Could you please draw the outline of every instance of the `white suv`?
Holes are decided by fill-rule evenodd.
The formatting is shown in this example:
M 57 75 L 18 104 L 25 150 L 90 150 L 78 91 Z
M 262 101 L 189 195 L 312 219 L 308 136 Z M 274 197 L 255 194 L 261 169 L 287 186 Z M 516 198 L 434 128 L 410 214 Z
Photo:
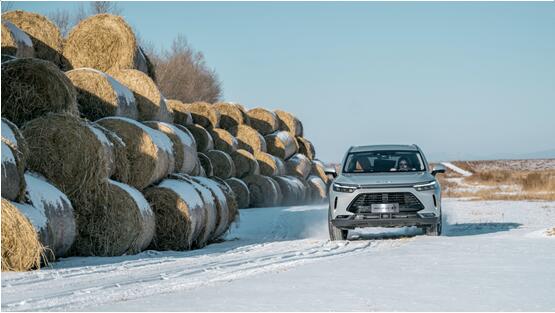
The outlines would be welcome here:
M 329 214 L 328 221 L 331 240 L 347 240 L 348 230 L 363 227 L 390 227 L 417 226 L 423 229 L 427 235 L 441 235 L 441 186 L 434 176 L 438 173 L 444 173 L 445 169 L 441 164 L 429 171 L 428 164 L 424 155 L 417 145 L 375 145 L 350 147 L 343 160 L 339 174 L 330 169 L 328 173 L 336 176 L 329 191 Z

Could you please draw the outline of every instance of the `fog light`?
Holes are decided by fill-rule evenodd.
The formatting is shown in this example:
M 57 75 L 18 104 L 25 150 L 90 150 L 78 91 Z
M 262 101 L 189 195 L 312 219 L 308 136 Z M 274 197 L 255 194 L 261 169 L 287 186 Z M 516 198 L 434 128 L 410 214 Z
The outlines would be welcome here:
M 422 213 L 421 216 L 425 218 L 430 218 L 435 217 L 435 214 L 433 213 Z

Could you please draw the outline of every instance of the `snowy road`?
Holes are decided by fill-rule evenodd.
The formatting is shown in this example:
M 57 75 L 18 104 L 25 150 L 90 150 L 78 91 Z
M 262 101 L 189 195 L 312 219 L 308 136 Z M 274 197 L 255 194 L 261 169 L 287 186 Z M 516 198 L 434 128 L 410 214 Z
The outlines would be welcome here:
M 417 229 L 378 230 L 352 234 L 349 242 L 331 242 L 327 241 L 326 210 L 324 206 L 281 208 L 266 208 L 242 211 L 239 226 L 228 235 L 227 241 L 192 252 L 162 252 L 148 251 L 138 255 L 113 258 L 69 258 L 57 263 L 50 269 L 26 273 L 2 273 L 2 311 L 50 310 L 145 311 L 159 310 L 188 311 L 226 310 L 230 311 L 247 310 L 413 310 L 555 310 L 555 238 L 545 235 L 546 229 L 555 227 L 555 202 L 515 202 L 491 201 L 487 202 L 444 200 L 444 210 L 447 226 L 443 237 L 423 237 Z

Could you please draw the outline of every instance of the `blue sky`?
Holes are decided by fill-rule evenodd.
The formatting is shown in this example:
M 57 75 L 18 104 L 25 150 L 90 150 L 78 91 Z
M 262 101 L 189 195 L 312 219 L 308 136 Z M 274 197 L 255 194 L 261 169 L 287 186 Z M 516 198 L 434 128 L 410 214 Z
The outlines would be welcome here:
M 429 159 L 480 158 L 502 154 L 520 154 L 555 149 L 555 6 L 554 2 L 534 3 L 406 3 L 269 2 L 265 3 L 249 2 L 119 2 L 123 15 L 142 37 L 160 47 L 167 47 L 178 33 L 183 33 L 194 48 L 203 52 L 209 65 L 215 69 L 223 83 L 225 99 L 242 103 L 249 107 L 281 108 L 290 111 L 303 120 L 307 137 L 314 142 L 319 157 L 325 161 L 338 161 L 350 144 L 417 143 L 427 152 Z M 46 14 L 59 8 L 76 9 L 79 4 L 54 2 L 19 2 L 13 7 Z

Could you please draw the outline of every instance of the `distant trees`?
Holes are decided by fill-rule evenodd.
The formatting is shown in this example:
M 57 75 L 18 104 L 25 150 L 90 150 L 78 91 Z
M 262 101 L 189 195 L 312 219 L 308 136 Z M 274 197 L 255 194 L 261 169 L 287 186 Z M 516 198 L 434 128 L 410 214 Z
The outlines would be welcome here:
M 185 35 L 179 34 L 174 40 L 170 48 L 160 51 L 156 50 L 152 44 L 143 40 L 136 30 L 135 33 L 141 46 L 154 66 L 157 83 L 163 95 L 169 99 L 176 99 L 186 103 L 201 101 L 212 103 L 219 101 L 222 96 L 221 84 L 215 71 L 207 66 L 203 54 L 194 50 L 187 41 Z M 72 27 L 89 16 L 97 14 L 106 13 L 121 15 L 122 10 L 116 2 L 106 1 L 94 1 L 85 6 L 82 2 L 75 14 L 70 14 L 69 10 L 57 10 L 49 14 L 49 18 L 58 26 L 63 36 L 67 36 Z
M 155 64 L 157 81 L 160 89 L 167 98 L 179 100 L 186 103 L 198 101 L 203 101 L 211 103 L 217 102 L 222 96 L 221 84 L 214 70 L 210 69 L 206 64 L 204 56 L 201 52 L 196 52 L 188 43 L 184 35 L 180 34 L 174 40 L 169 50 L 166 50 L 159 54 L 154 53 L 150 50 L 151 61 Z

